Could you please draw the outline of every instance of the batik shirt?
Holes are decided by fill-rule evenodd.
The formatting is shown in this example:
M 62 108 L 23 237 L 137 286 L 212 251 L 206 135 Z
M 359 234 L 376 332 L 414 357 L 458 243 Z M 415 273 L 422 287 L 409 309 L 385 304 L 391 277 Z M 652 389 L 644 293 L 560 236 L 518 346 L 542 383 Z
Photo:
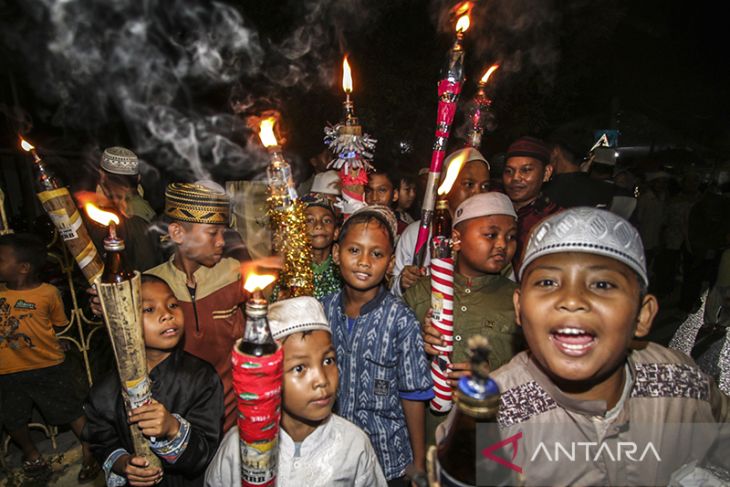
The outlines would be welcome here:
M 342 281 L 337 266 L 335 266 L 331 255 L 320 264 L 312 263 L 312 267 L 314 274 L 314 289 L 315 297 L 318 299 L 322 298 L 327 295 L 339 291 L 342 286 Z
M 418 322 L 413 313 L 402 301 L 389 293 L 385 287 L 381 287 L 376 297 L 361 308 L 360 313 L 350 327 L 344 310 L 343 291 L 325 297 L 322 301 L 327 316 L 332 328 L 332 338 L 336 349 L 340 379 L 336 408 L 338 414 L 353 422 L 367 433 L 374 448 L 387 479 L 393 479 L 402 476 L 405 469 L 413 460 L 405 417 L 400 401 L 411 393 L 417 393 L 431 389 L 433 385 Z

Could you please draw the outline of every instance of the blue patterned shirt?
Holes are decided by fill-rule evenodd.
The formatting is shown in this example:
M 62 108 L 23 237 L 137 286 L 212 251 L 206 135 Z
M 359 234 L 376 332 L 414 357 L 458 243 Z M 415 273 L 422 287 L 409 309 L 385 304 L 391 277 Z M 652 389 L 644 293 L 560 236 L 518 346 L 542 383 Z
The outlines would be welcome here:
M 348 328 L 348 320 L 344 310 L 344 292 L 340 291 L 321 299 L 332 328 L 332 336 L 337 355 L 340 378 L 336 408 L 337 413 L 361 427 L 369 436 L 387 479 L 393 479 L 402 476 L 405 469 L 413 460 L 405 418 L 400 401 L 402 393 L 429 390 L 433 385 L 420 331 L 420 325 L 412 312 L 403 302 L 381 287 L 376 297 L 362 307 L 351 331 Z

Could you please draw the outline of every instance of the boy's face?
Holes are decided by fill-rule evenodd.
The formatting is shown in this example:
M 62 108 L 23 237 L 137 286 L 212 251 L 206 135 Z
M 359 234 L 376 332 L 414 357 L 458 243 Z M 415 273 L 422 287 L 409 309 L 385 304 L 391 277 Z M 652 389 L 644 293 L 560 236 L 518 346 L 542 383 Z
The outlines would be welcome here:
M 459 174 L 447 196 L 448 204 L 452 214 L 454 214 L 461 203 L 471 196 L 488 191 L 490 178 L 488 166 L 479 160 L 474 160 L 466 163 L 459 173 Z
M 591 387 L 605 383 L 615 374 L 620 374 L 632 339 L 647 335 L 657 310 L 657 301 L 652 295 L 646 295 L 640 300 L 640 288 L 637 276 L 628 266 L 611 258 L 586 253 L 567 252 L 543 256 L 530 263 L 524 272 L 519 289 L 515 291 L 513 298 L 517 322 L 522 327 L 531 352 L 546 373 L 558 382 L 578 384 Z
M 338 381 L 338 373 L 335 350 L 332 344 L 330 334 L 322 330 L 316 330 L 306 334 L 298 333 L 289 336 L 284 340 L 283 347 L 284 360 L 283 397 L 284 425 L 287 421 L 286 415 L 295 420 L 309 423 L 322 421 L 330 415 L 336 396 Z
M 201 265 L 207 267 L 212 267 L 220 261 L 223 254 L 225 225 L 194 223 L 188 223 L 174 222 L 170 224 L 168 231 L 172 240 L 177 246 L 179 251 L 184 257 Z
M 398 194 L 394 189 L 394 187 L 386 175 L 373 173 L 368 176 L 368 183 L 365 189 L 365 198 L 368 205 L 382 205 L 390 208 L 391 203 L 398 200 Z
M 0 282 L 15 282 L 15 281 L 20 273 L 22 264 L 18 263 L 13 248 L 7 245 L 0 245 Z
M 142 285 L 141 291 L 143 318 L 143 330 L 145 347 L 160 350 L 172 350 L 183 337 L 184 329 L 184 316 L 177 300 L 169 287 L 165 283 L 155 282 L 147 282 Z
M 454 250 L 458 251 L 457 271 L 467 277 L 476 277 L 486 274 L 497 274 L 513 259 L 516 249 L 516 239 L 517 227 L 515 219 L 508 215 L 491 215 L 470 219 L 462 222 L 453 230 L 454 244 Z
M 335 216 L 326 208 L 319 206 L 311 206 L 306 208 L 307 225 L 313 248 L 317 250 L 321 250 L 329 248 L 336 236 Z
M 407 210 L 411 208 L 415 201 L 416 197 L 416 187 L 415 183 L 408 182 L 402 179 L 398 192 L 398 207 L 403 210 Z
M 506 193 L 513 202 L 518 203 L 528 203 L 539 195 L 543 182 L 549 180 L 552 173 L 552 165 L 547 165 L 536 158 L 521 156 L 507 158 L 503 175 L 503 183 Z
M 394 264 L 393 248 L 386 228 L 376 221 L 370 221 L 362 223 L 356 223 L 350 228 L 342 241 L 333 245 L 333 260 L 339 265 L 342 278 L 347 286 L 359 291 L 367 291 L 378 287 L 383 280 L 387 272 L 391 271 Z

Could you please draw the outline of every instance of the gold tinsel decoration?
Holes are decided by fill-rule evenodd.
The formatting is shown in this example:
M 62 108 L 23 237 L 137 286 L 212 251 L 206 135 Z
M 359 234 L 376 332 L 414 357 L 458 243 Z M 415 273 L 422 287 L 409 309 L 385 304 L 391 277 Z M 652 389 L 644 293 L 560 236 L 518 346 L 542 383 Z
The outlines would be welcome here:
M 288 297 L 310 296 L 314 294 L 311 248 L 311 244 L 306 222 L 305 204 L 296 199 L 290 206 L 280 209 L 282 205 L 278 202 L 278 197 L 270 196 L 268 200 L 269 204 L 269 209 L 268 213 L 273 235 L 273 247 L 275 252 L 284 258 L 284 266 L 279 277 L 280 288 Z

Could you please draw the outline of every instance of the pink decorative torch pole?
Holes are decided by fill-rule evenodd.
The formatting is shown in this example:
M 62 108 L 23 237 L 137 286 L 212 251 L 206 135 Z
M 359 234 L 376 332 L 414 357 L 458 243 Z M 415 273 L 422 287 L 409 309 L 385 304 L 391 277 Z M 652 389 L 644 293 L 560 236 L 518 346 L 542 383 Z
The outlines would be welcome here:
M 462 89 L 464 53 L 461 43 L 464 34 L 469 27 L 470 20 L 468 13 L 459 17 L 456 26 L 456 40 L 449 53 L 444 79 L 439 80 L 438 91 L 439 96 L 435 137 L 426 190 L 422 206 L 421 221 L 414 254 L 413 264 L 419 266 L 423 263 L 436 196 L 436 188 L 443 165 L 446 147 L 455 113 L 457 100 Z

